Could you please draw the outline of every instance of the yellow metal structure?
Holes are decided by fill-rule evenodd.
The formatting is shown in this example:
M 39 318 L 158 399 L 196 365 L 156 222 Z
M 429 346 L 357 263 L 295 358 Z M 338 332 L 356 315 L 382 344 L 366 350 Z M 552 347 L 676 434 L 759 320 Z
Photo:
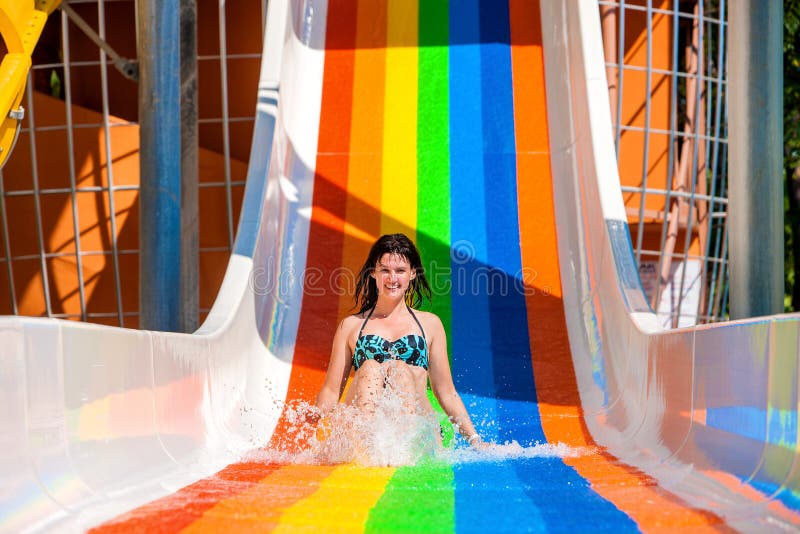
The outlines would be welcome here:
M 47 17 L 60 4 L 61 0 L 0 0 L 0 33 L 5 43 L 7 51 L 0 64 L 0 116 L 3 120 L 0 124 L 0 168 L 2 167 L 13 147 L 23 116 L 23 110 L 20 104 L 22 99 L 29 70 L 31 66 L 31 55 L 35 46 L 39 39 Z

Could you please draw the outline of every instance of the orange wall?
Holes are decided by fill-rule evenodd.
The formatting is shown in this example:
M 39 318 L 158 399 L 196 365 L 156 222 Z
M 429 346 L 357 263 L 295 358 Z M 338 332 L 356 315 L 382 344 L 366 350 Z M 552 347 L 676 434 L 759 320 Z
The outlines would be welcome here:
M 647 150 L 647 164 L 645 173 L 645 133 L 640 131 L 622 130 L 620 135 L 619 158 L 620 181 L 623 186 L 644 187 L 664 190 L 669 188 L 669 134 L 650 132 Z M 646 103 L 648 95 L 646 71 L 625 70 L 621 82 L 623 98 L 621 110 L 621 124 L 631 127 L 644 128 L 648 125 L 646 114 Z M 624 65 L 647 68 L 647 15 L 645 11 L 625 9 Z M 668 71 L 673 68 L 671 52 L 673 47 L 673 16 L 654 12 L 651 27 L 651 68 Z M 668 132 L 670 128 L 670 96 L 673 80 L 671 75 L 652 73 L 650 79 L 650 107 L 649 128 Z M 647 194 L 645 198 L 644 231 L 642 249 L 660 250 L 665 204 L 665 196 L 658 194 Z M 623 197 L 632 231 L 633 242 L 636 247 L 636 233 L 640 216 L 641 194 L 626 192 Z M 690 253 L 695 254 L 700 252 L 696 224 L 691 241 Z M 670 0 L 653 1 L 652 8 L 669 10 L 674 7 Z M 616 70 L 609 69 L 609 85 L 617 85 Z M 685 239 L 685 223 L 677 240 L 682 252 Z M 646 6 L 646 2 L 642 0 L 627 1 L 626 5 Z M 686 213 L 682 213 L 681 221 L 686 219 Z M 676 144 L 675 155 L 680 147 Z M 614 62 L 618 58 L 615 51 Z M 646 185 L 643 178 L 646 174 Z
M 78 210 L 79 234 L 87 308 L 88 313 L 115 313 L 117 309 L 112 257 L 102 253 L 111 251 L 110 205 L 107 191 L 76 193 L 75 199 Z M 6 196 L 15 289 L 20 314 L 38 316 L 46 313 L 33 195 Z M 138 191 L 114 191 L 114 197 L 121 279 L 123 309 L 128 313 L 138 310 Z M 76 249 L 71 193 L 40 194 L 44 250 L 48 253 L 74 253 Z M 103 128 L 91 127 L 74 129 L 74 151 L 77 188 L 108 186 L 108 177 Z M 36 131 L 38 180 L 40 189 L 68 187 L 70 182 L 65 130 Z M 80 314 L 76 257 L 72 256 L 47 259 L 47 268 L 53 313 Z M 113 166 L 114 187 L 139 184 L 138 125 L 120 125 L 110 128 Z M 200 247 L 226 247 L 228 243 L 224 188 L 200 188 Z M 29 140 L 27 134 L 21 134 L 15 152 L 3 171 L 5 192 L 17 192 L 32 189 Z M 209 308 L 217 291 L 228 259 L 228 251 L 205 251 L 200 256 L 200 307 Z M 200 182 L 224 181 L 224 158 L 213 151 L 200 149 Z M 63 116 L 64 102 L 35 92 L 34 105 L 38 123 L 42 125 L 42 118 Z M 7 266 L 3 263 L 0 268 L 0 313 L 11 313 Z M 72 111 L 75 124 L 97 124 L 102 118 L 95 112 L 73 105 Z M 233 159 L 231 169 L 233 180 L 245 180 L 246 164 Z M 238 186 L 233 189 L 234 211 L 237 218 L 244 187 Z M 90 318 L 92 322 L 117 324 L 116 317 L 106 318 Z M 136 326 L 136 318 L 126 319 L 126 326 Z M 20 256 L 34 256 L 29 259 L 19 259 Z
M 252 117 L 255 106 L 262 44 L 260 0 L 239 0 L 226 3 L 227 55 L 246 54 L 254 57 L 228 59 L 229 114 L 233 117 Z M 198 0 L 198 44 L 199 119 L 217 119 L 222 116 L 220 63 L 218 59 L 203 59 L 203 56 L 219 56 L 218 1 Z M 106 1 L 105 5 L 107 41 L 122 57 L 136 58 L 134 18 L 134 5 L 132 1 Z M 130 121 L 138 120 L 137 86 L 110 67 L 108 73 L 110 113 Z M 78 66 L 73 64 L 71 85 L 73 102 L 87 108 L 99 111 L 102 107 L 99 66 Z M 60 12 L 56 12 L 49 20 L 34 54 L 34 63 L 58 63 L 61 57 Z M 99 60 L 98 47 L 75 26 L 69 23 L 70 58 L 73 63 Z M 252 130 L 252 121 L 230 125 L 231 154 L 234 158 L 244 161 L 248 159 Z M 200 124 L 200 146 L 222 153 L 223 149 L 221 124 Z M 93 28 L 97 28 L 97 10 L 95 5 L 79 3 L 72 6 Z M 36 88 L 48 92 L 50 71 L 38 71 Z M 63 80 L 62 69 L 57 71 Z

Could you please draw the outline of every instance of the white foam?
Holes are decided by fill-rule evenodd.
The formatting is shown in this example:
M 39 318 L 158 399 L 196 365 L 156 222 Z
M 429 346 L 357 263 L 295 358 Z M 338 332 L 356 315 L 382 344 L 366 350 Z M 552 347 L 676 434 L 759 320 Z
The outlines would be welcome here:
M 396 390 L 388 382 L 386 387 L 381 389 L 373 403 L 374 409 L 367 411 L 352 405 L 338 404 L 323 417 L 317 408 L 305 402 L 292 403 L 286 407 L 285 416 L 289 426 L 288 435 L 292 436 L 291 440 L 274 448 L 253 452 L 247 455 L 247 459 L 287 463 L 312 464 L 333 464 L 354 463 L 369 466 L 390 466 L 413 465 L 423 458 L 433 456 L 441 449 L 438 417 L 415 407 L 404 392 Z
M 535 443 L 524 447 L 515 440 L 503 444 L 485 443 L 480 448 L 460 447 L 449 449 L 443 449 L 437 453 L 437 457 L 449 463 L 458 464 L 480 462 L 498 462 L 512 459 L 533 458 L 564 458 L 581 456 L 592 452 L 586 448 L 580 448 L 572 447 L 562 443 Z

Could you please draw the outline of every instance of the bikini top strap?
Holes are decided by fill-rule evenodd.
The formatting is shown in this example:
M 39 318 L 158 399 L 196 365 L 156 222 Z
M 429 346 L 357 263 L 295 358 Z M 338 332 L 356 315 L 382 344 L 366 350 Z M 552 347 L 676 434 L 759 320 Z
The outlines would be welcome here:
M 369 318 L 370 318 L 374 311 L 375 307 L 372 307 L 363 322 L 360 329 L 358 334 L 358 338 L 360 338 Z
M 422 334 L 423 340 L 424 338 L 427 344 L 427 341 L 426 336 L 423 328 L 420 322 L 414 313 L 411 307 L 407 305 L 407 308 L 411 314 L 412 317 L 417 324 Z

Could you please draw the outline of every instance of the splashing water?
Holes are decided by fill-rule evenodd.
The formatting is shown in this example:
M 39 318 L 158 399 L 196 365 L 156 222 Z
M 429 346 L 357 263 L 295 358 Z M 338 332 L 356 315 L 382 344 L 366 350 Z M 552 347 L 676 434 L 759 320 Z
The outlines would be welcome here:
M 425 411 L 387 378 L 386 386 L 380 390 L 367 408 L 339 403 L 324 415 L 318 408 L 304 401 L 289 402 L 285 407 L 284 416 L 289 425 L 287 435 L 288 439 L 276 446 L 248 453 L 245 460 L 281 463 L 322 465 L 352 463 L 367 466 L 398 466 L 415 465 L 431 461 L 453 464 L 491 461 L 495 462 L 516 458 L 551 457 L 575 457 L 591 452 L 562 444 L 536 443 L 524 447 L 516 441 L 499 444 L 488 444 L 482 448 L 473 448 L 463 444 L 453 447 L 443 447 L 439 415 Z
M 289 403 L 284 410 L 284 416 L 288 424 L 288 439 L 272 448 L 252 453 L 247 458 L 286 463 L 327 464 L 354 463 L 371 466 L 415 465 L 421 458 L 434 456 L 441 447 L 440 428 L 438 416 L 432 413 L 428 413 L 415 404 L 408 394 L 392 386 L 391 381 L 387 380 L 386 387 L 380 389 L 367 408 L 339 403 L 324 415 L 314 406 L 304 401 Z

